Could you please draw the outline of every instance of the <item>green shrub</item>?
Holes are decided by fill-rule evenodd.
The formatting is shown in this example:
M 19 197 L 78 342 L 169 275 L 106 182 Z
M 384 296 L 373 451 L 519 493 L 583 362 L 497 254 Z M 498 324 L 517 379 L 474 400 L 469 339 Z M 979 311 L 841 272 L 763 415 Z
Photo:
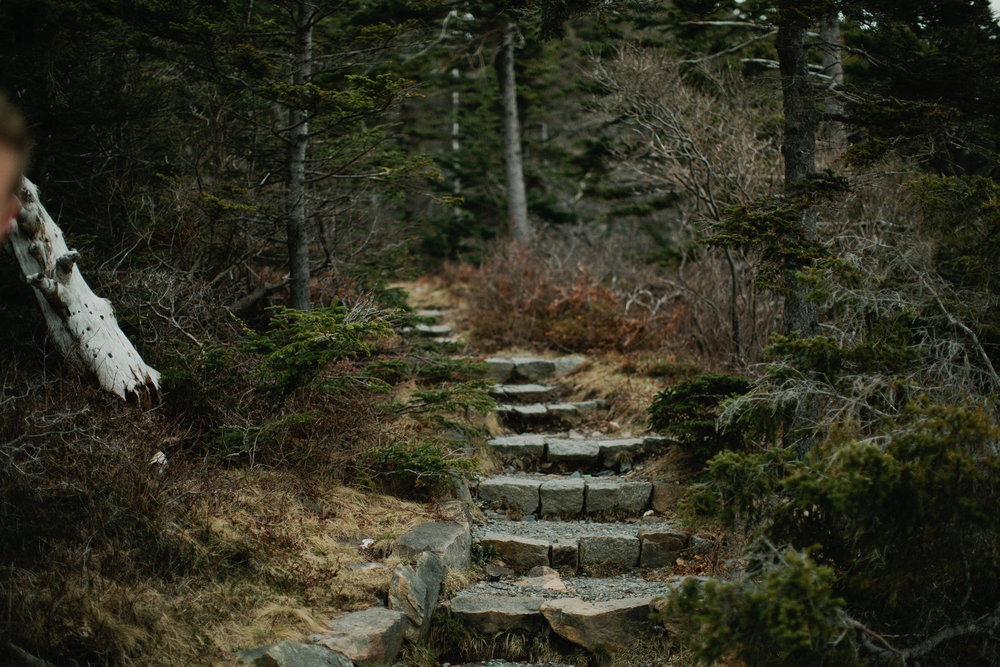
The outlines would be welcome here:
M 762 639 L 764 631 L 774 634 L 767 617 L 786 604 L 782 599 L 823 610 L 833 603 L 830 590 L 843 600 L 844 614 L 880 632 L 890 632 L 902 638 L 893 649 L 864 649 L 888 661 L 904 656 L 908 645 L 918 645 L 920 639 L 943 628 L 965 626 L 973 629 L 956 634 L 981 638 L 926 648 L 955 656 L 973 650 L 998 661 L 1000 646 L 986 638 L 995 626 L 1000 588 L 1000 517 L 994 507 L 1000 487 L 1000 429 L 992 412 L 984 406 L 943 405 L 927 402 L 911 405 L 900 418 L 884 425 L 882 437 L 857 438 L 836 432 L 802 460 L 778 448 L 764 453 L 722 452 L 709 462 L 709 481 L 689 493 L 689 507 L 758 535 L 767 542 L 809 552 L 809 562 L 785 563 L 786 572 L 732 584 L 716 584 L 701 591 L 706 601 L 699 614 L 721 625 L 705 635 L 707 624 L 688 638 L 709 659 L 713 654 L 705 642 L 714 642 L 734 650 L 750 664 L 841 664 L 844 647 L 825 640 L 802 645 L 794 652 L 775 638 Z M 822 575 L 824 586 L 783 592 L 770 585 L 768 577 L 801 578 L 809 568 Z M 694 593 L 686 592 L 671 608 L 671 615 L 681 624 L 694 602 Z M 828 639 L 835 626 L 814 619 L 808 630 Z M 752 569 L 771 558 L 766 547 L 748 554 Z M 781 662 L 789 655 L 808 655 L 806 662 Z M 850 634 L 851 644 L 860 651 L 865 638 Z M 771 642 L 770 657 L 753 652 Z M 803 622 L 789 612 L 792 625 Z
M 707 459 L 720 451 L 744 448 L 744 433 L 738 428 L 718 428 L 716 419 L 721 403 L 728 398 L 746 393 L 751 384 L 744 378 L 720 374 L 702 374 L 691 380 L 682 382 L 659 393 L 649 409 L 651 426 L 676 438 L 682 448 L 700 459 Z
M 843 601 L 833 593 L 836 577 L 833 568 L 817 565 L 806 554 L 789 549 L 780 554 L 770 551 L 754 563 L 751 572 L 736 581 L 724 582 L 691 578 L 668 600 L 663 612 L 685 634 L 685 644 L 699 663 L 712 664 L 734 656 L 754 667 L 809 665 L 819 667 L 843 665 L 847 667 L 862 664 L 851 642 L 846 640 L 850 629 L 842 614 Z
M 372 481 L 383 484 L 392 492 L 403 497 L 426 498 L 439 496 L 453 489 L 458 482 L 474 470 L 476 463 L 475 459 L 463 457 L 437 442 L 424 441 L 420 442 L 410 442 L 379 448 L 364 455 Z

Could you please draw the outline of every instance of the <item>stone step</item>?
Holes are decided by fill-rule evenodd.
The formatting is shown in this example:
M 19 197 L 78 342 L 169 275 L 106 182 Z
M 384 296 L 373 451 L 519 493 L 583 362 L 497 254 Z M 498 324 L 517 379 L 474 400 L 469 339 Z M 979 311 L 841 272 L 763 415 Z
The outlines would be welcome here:
M 613 476 L 604 477 L 585 475 L 564 476 L 566 475 L 524 474 L 495 476 L 481 480 L 476 488 L 480 501 L 490 507 L 509 508 L 521 515 L 539 514 L 544 517 L 558 516 L 564 518 L 578 517 L 582 515 L 596 515 L 639 516 L 651 506 L 653 483 Z
M 444 313 L 438 309 L 422 309 L 420 310 L 416 310 L 413 314 L 417 317 L 426 320 L 440 320 Z
M 488 366 L 488 376 L 499 383 L 504 383 L 520 381 L 532 382 L 545 378 L 560 375 L 564 375 L 580 367 L 586 360 L 582 357 L 570 356 L 551 359 L 523 356 L 513 357 L 493 357 L 485 360 Z
M 606 578 L 568 578 L 560 581 L 558 577 L 543 575 L 520 581 L 481 582 L 460 592 L 445 607 L 453 619 L 466 626 L 484 633 L 536 631 L 547 627 L 564 638 L 593 652 L 625 649 L 652 630 L 649 617 L 656 597 L 666 594 L 682 580 L 651 582 L 629 576 Z
M 547 419 L 557 419 L 566 420 L 593 412 L 605 406 L 606 402 L 602 399 L 586 401 L 555 403 L 505 404 L 498 405 L 493 409 L 501 418 L 512 421 L 543 421 Z
M 657 568 L 671 566 L 679 555 L 691 545 L 691 536 L 666 522 L 646 523 L 603 523 L 580 521 L 495 521 L 479 527 L 473 532 L 473 542 L 496 551 L 505 566 L 517 572 L 523 572 L 542 565 L 576 572 L 596 567 L 626 570 L 637 567 Z
M 453 332 L 453 327 L 449 324 L 431 324 L 417 323 L 412 328 L 413 331 L 422 335 L 439 337 L 451 335 Z
M 547 385 L 532 383 L 528 384 L 499 384 L 495 385 L 489 389 L 489 393 L 497 398 L 514 400 L 529 401 L 543 401 L 544 399 L 551 398 L 558 389 L 557 385 Z
M 546 434 L 520 434 L 497 437 L 488 441 L 486 445 L 506 460 L 531 460 L 588 467 L 616 468 L 620 463 L 631 461 L 635 457 L 650 452 L 669 443 L 666 438 L 651 436 L 628 438 L 569 438 L 564 435 Z

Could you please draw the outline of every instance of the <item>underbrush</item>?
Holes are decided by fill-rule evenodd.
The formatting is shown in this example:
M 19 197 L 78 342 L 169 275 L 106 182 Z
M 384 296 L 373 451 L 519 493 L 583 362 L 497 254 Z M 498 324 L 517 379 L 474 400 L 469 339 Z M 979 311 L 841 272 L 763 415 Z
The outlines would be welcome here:
M 487 346 L 500 347 L 527 345 L 549 347 L 568 352 L 615 350 L 621 352 L 661 348 L 664 341 L 672 337 L 686 316 L 684 308 L 630 298 L 623 290 L 613 286 L 612 276 L 578 261 L 570 262 L 560 259 L 567 249 L 554 237 L 530 246 L 511 242 L 495 245 L 479 267 L 454 267 L 447 277 L 462 284 L 467 293 L 468 325 L 476 339 Z
M 465 324 L 480 347 L 492 350 L 509 347 L 549 348 L 564 352 L 668 353 L 683 358 L 740 368 L 759 359 L 762 349 L 775 326 L 776 300 L 756 293 L 749 281 L 746 262 L 725 261 L 724 255 L 700 244 L 673 251 L 683 258 L 679 265 L 659 266 L 649 248 L 657 244 L 640 234 L 594 237 L 582 231 L 541 234 L 530 246 L 505 241 L 492 246 L 479 266 L 459 265 L 446 268 L 442 277 L 465 293 Z
M 406 312 L 386 310 L 365 299 L 304 314 L 279 309 L 250 328 L 211 305 L 204 294 L 168 289 L 158 307 L 145 313 L 135 308 L 153 287 L 143 278 L 121 292 L 119 318 L 149 363 L 164 373 L 162 401 L 149 411 L 106 395 L 37 343 L 44 337 L 32 296 L 13 289 L 2 314 L 13 325 L 0 339 L 9 353 L 0 363 L 0 550 L 5 566 L 0 576 L 0 646 L 11 644 L 55 663 L 172 665 L 228 662 L 236 650 L 310 633 L 333 611 L 365 607 L 385 598 L 394 564 L 390 545 L 413 524 L 436 518 L 431 504 L 413 504 L 443 495 L 473 464 L 447 442 L 427 436 L 445 425 L 475 437 L 470 418 L 492 405 L 482 391 L 482 368 L 470 363 L 457 364 L 433 344 L 411 343 L 396 333 L 413 319 Z M 352 568 L 377 559 L 383 566 Z

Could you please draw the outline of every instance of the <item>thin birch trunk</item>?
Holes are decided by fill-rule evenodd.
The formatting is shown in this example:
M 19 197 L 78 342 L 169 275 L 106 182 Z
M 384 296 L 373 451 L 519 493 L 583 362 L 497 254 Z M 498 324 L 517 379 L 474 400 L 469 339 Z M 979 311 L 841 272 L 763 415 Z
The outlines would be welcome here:
M 25 177 L 20 195 L 22 206 L 10 242 L 22 272 L 32 287 L 44 316 L 50 335 L 68 361 L 95 374 L 102 388 L 123 398 L 134 395 L 145 405 L 159 389 L 160 373 L 147 365 L 118 326 L 111 303 L 93 293 L 76 265 L 77 252 L 69 250 L 61 231 L 41 203 L 36 186 Z
M 306 205 L 305 168 L 309 137 L 308 114 L 304 111 L 294 108 L 289 108 L 290 133 L 287 149 L 288 177 L 286 196 L 287 219 L 286 232 L 289 257 L 290 289 L 290 304 L 292 308 L 308 311 L 311 307 L 311 289 L 309 255 L 309 236 Z M 292 82 L 294 86 L 304 86 L 311 81 L 313 56 L 312 37 L 314 12 L 309 2 L 301 1 L 299 5 L 296 32 L 296 50 L 292 67 Z
M 523 160 L 520 125 L 518 116 L 517 97 L 514 63 L 514 43 L 517 32 L 517 25 L 511 22 L 506 25 L 503 42 L 495 57 L 495 66 L 498 77 L 503 120 L 503 157 L 505 173 L 509 230 L 514 239 L 521 242 L 529 242 L 532 236 L 532 230 L 528 219 L 526 193 L 523 172 Z
M 829 90 L 825 100 L 825 113 L 833 117 L 840 117 L 843 112 L 843 107 L 840 97 L 835 93 L 843 86 L 844 78 L 841 54 L 841 45 L 839 15 L 834 11 L 825 14 L 821 19 L 820 28 L 820 38 L 823 44 L 822 49 L 822 57 L 823 73 L 830 77 Z M 846 140 L 843 123 L 838 120 L 830 120 L 827 124 L 831 148 L 838 151 L 843 150 Z

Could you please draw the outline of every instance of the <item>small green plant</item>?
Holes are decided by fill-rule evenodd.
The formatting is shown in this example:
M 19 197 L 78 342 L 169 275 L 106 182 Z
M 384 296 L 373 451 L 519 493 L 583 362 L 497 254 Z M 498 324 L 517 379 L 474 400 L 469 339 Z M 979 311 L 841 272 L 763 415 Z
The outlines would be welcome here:
M 482 567 L 499 559 L 499 553 L 494 545 L 490 544 L 482 544 L 477 542 L 472 545 L 471 558 L 473 564 L 478 567 Z
M 246 328 L 245 350 L 262 355 L 261 363 L 257 371 L 257 379 L 269 392 L 285 397 L 297 389 L 311 385 L 335 393 L 342 393 L 361 384 L 376 391 L 388 388 L 384 382 L 367 374 L 326 373 L 331 363 L 369 357 L 380 339 L 388 338 L 392 333 L 392 328 L 384 315 L 378 312 L 360 309 L 350 310 L 338 305 L 307 312 L 283 307 L 271 308 L 272 318 L 265 333 L 258 333 Z
M 366 453 L 365 458 L 370 467 L 370 473 L 373 480 L 382 482 L 392 491 L 401 496 L 422 498 L 439 496 L 453 489 L 458 481 L 473 471 L 477 461 L 456 454 L 440 443 L 429 441 L 403 443 L 382 448 Z
M 717 425 L 716 420 L 720 405 L 726 399 L 744 394 L 750 389 L 750 383 L 743 378 L 719 374 L 702 374 L 691 380 L 682 382 L 659 393 L 649 408 L 651 426 L 676 438 L 683 448 L 700 459 L 706 460 L 721 451 L 732 449 L 743 449 L 745 436 L 739 428 L 721 428 Z

